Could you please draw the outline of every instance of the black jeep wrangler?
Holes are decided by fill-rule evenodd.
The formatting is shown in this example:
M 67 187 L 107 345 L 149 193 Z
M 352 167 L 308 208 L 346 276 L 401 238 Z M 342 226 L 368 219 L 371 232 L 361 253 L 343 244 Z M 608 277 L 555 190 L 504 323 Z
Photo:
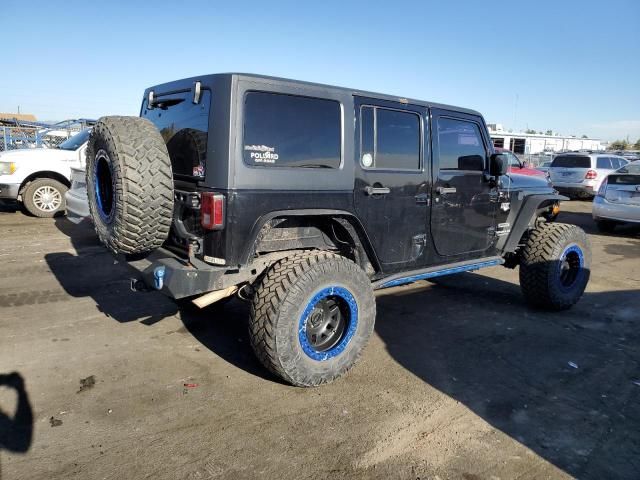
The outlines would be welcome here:
M 579 300 L 589 279 L 590 251 L 585 233 L 575 226 L 547 222 L 543 219 L 562 198 L 545 179 L 508 174 L 505 159 L 495 153 L 482 115 L 472 110 L 337 87 L 247 74 L 214 74 L 155 86 L 145 91 L 139 117 L 103 117 L 92 130 L 87 156 L 87 181 L 90 210 L 99 237 L 115 254 L 124 254 L 148 285 L 176 299 L 189 298 L 202 307 L 235 294 L 251 302 L 250 337 L 257 356 L 268 369 L 294 385 L 313 386 L 337 379 L 355 363 L 373 330 L 376 313 L 374 290 L 495 265 L 520 268 L 520 281 L 525 299 L 536 308 L 567 309 Z

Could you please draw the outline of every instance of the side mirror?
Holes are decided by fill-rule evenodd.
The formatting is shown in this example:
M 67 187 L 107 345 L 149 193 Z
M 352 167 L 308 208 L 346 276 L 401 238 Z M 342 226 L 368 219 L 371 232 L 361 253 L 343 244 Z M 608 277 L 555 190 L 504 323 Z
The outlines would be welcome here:
M 498 177 L 506 174 L 508 170 L 508 162 L 507 158 L 503 155 L 498 153 L 493 153 L 490 158 L 490 175 L 494 177 Z

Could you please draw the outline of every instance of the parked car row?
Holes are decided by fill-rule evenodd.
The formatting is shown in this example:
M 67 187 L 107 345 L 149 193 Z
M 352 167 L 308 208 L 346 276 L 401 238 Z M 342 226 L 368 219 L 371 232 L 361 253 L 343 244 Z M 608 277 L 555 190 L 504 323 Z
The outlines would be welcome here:
M 601 183 L 593 202 L 592 214 L 599 230 L 605 232 L 612 232 L 617 225 L 628 223 L 640 223 L 640 161 L 634 161 L 618 169 L 606 177 Z
M 11 199 L 20 201 L 29 213 L 39 217 L 50 217 L 66 209 L 69 220 L 76 224 L 89 217 L 86 188 L 85 167 L 85 153 L 90 129 L 85 129 L 53 149 L 41 148 L 0 153 L 0 199 Z M 633 157 L 603 153 L 568 152 L 556 155 L 553 160 L 534 168 L 524 163 L 511 151 L 496 147 L 497 152 L 503 154 L 508 162 L 508 173 L 531 176 L 546 176 L 556 189 L 567 196 L 583 198 L 593 197 L 593 217 L 600 231 L 611 232 L 619 224 L 640 222 L 640 161 L 628 162 Z M 555 210 L 550 220 L 558 214 Z

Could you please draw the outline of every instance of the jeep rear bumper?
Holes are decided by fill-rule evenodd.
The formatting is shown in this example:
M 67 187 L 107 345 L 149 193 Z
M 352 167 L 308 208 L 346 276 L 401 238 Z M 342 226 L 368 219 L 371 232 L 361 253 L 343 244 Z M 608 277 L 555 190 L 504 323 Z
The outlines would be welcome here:
M 229 287 L 224 283 L 226 268 L 211 266 L 201 261 L 194 259 L 191 263 L 166 249 L 162 248 L 155 251 L 146 258 L 139 260 L 128 260 L 127 263 L 133 268 L 139 272 L 141 279 L 149 289 L 155 289 L 170 297 L 177 299 L 196 295 Z

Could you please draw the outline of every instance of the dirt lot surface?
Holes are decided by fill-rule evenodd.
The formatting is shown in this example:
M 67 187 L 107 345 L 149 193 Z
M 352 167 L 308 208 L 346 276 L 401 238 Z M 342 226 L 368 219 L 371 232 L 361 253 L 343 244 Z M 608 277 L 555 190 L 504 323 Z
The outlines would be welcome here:
M 246 331 L 247 305 L 235 300 L 223 310 L 181 310 L 158 293 L 133 293 L 128 286 L 131 273 L 99 246 L 90 227 L 74 227 L 64 219 L 35 219 L 6 207 L 0 214 L 0 374 L 18 371 L 26 388 L 16 376 L 0 376 L 0 477 L 4 479 L 159 479 L 258 478 L 298 479 L 341 478 L 460 478 L 464 479 L 565 478 L 640 478 L 640 229 L 625 228 L 604 236 L 594 230 L 588 202 L 565 203 L 559 221 L 577 224 L 588 230 L 593 249 L 592 278 L 585 296 L 574 309 L 561 313 L 536 312 L 523 305 L 516 271 L 498 267 L 379 292 L 376 331 L 359 364 L 343 379 L 315 390 L 285 386 L 265 372 L 252 355 Z

